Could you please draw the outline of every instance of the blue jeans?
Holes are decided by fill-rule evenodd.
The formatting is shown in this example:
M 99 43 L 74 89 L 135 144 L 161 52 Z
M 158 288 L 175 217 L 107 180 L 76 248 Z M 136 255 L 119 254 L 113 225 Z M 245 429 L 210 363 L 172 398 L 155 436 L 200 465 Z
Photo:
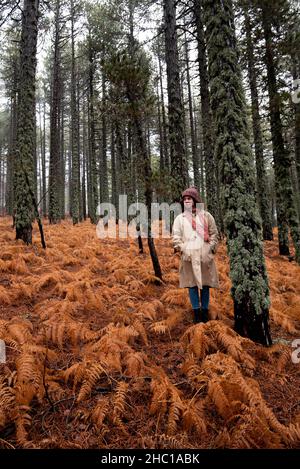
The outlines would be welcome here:
M 194 286 L 189 288 L 189 293 L 190 299 L 192 306 L 193 309 L 197 309 L 200 308 L 199 295 L 199 291 L 198 286 Z M 200 289 L 201 295 L 201 305 L 202 309 L 208 309 L 209 303 L 209 294 L 210 294 L 209 290 L 210 286 L 203 286 L 201 290 Z

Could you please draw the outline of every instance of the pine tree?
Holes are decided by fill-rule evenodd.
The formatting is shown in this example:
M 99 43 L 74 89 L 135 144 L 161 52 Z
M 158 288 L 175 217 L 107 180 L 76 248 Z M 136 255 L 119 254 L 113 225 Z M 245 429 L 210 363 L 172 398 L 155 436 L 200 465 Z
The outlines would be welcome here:
M 251 104 L 253 133 L 254 139 L 256 164 L 258 197 L 260 212 L 262 218 L 263 234 L 264 240 L 272 240 L 273 238 L 271 211 L 269 199 L 269 194 L 267 182 L 267 176 L 265 167 L 263 145 L 263 140 L 261 126 L 261 121 L 259 109 L 259 102 L 257 82 L 257 73 L 255 65 L 254 48 L 252 34 L 252 27 L 250 17 L 248 2 L 242 4 L 245 23 L 246 41 L 246 51 L 248 66 L 248 73 L 251 96 Z
M 35 185 L 34 176 L 35 172 L 34 165 L 35 139 L 35 84 L 36 62 L 36 55 L 38 28 L 37 27 L 39 0 L 24 0 L 22 24 L 22 34 L 20 48 L 20 68 L 18 88 L 18 107 L 17 130 L 15 171 L 14 187 L 15 199 L 15 215 L 16 239 L 21 239 L 28 244 L 32 244 L 32 223 L 34 219 L 34 197 Z
M 54 48 L 53 67 L 52 77 L 51 96 L 50 129 L 50 157 L 49 180 L 49 222 L 54 224 L 60 221 L 61 215 L 60 197 L 61 173 L 61 149 L 60 130 L 62 103 L 62 83 L 60 57 L 61 26 L 60 15 L 61 4 L 60 0 L 56 0 L 55 23 Z
M 209 76 L 210 80 L 212 109 L 216 130 L 216 156 L 220 170 L 221 196 L 228 252 L 230 260 L 230 275 L 232 283 L 232 294 L 234 305 L 235 327 L 237 332 L 263 344 L 271 345 L 271 338 L 269 328 L 269 288 L 263 250 L 261 221 L 255 199 L 255 181 L 250 144 L 250 140 L 246 115 L 246 106 L 239 63 L 232 4 L 232 0 L 204 0 L 203 5 L 209 63 Z
M 71 185 L 71 210 L 73 222 L 74 225 L 78 223 L 80 218 L 80 170 L 79 147 L 78 120 L 77 94 L 75 62 L 75 33 L 74 29 L 75 19 L 75 9 L 74 0 L 71 0 L 70 6 L 71 24 L 71 154 L 72 158 L 71 165 L 71 172 L 72 176 Z
M 119 99 L 122 99 L 122 106 L 124 114 L 129 114 L 135 131 L 136 141 L 136 147 L 138 154 L 139 162 L 139 166 L 142 170 L 141 174 L 144 184 L 144 197 L 148 212 L 147 227 L 147 236 L 148 244 L 155 275 L 157 278 L 162 279 L 162 273 L 153 238 L 151 228 L 152 178 L 152 172 L 150 155 L 147 146 L 146 131 L 147 123 L 154 100 L 150 88 L 150 81 L 151 73 L 149 60 L 144 52 L 135 39 L 132 47 L 128 47 L 112 55 L 108 61 L 107 66 L 107 74 L 112 84 L 118 88 Z
M 176 20 L 176 4 L 175 0 L 164 0 L 164 19 L 165 41 L 165 48 L 167 71 L 168 103 L 168 119 L 169 129 L 170 151 L 170 158 L 171 172 L 173 179 L 173 193 L 175 199 L 179 197 L 181 192 L 188 185 L 188 174 L 185 148 L 184 125 L 184 110 L 182 101 L 179 68 L 179 62 L 177 41 Z
M 200 82 L 201 106 L 201 114 L 203 130 L 203 145 L 204 157 L 206 190 L 207 198 L 207 207 L 214 217 L 219 228 L 222 228 L 222 222 L 219 207 L 219 192 L 218 173 L 214 159 L 214 131 L 212 123 L 212 119 L 210 101 L 210 93 L 208 83 L 207 61 L 206 52 L 206 47 L 204 35 L 203 25 L 201 0 L 193 0 L 193 13 L 196 27 L 197 43 L 198 59 Z
M 287 149 L 284 141 L 279 97 L 273 49 L 272 18 L 267 0 L 260 0 L 258 2 L 261 12 L 261 19 L 265 42 L 265 59 L 267 70 L 267 77 L 271 127 L 273 150 L 277 205 L 279 237 L 279 249 L 281 254 L 287 254 L 286 248 L 287 244 L 285 237 L 286 235 L 286 225 L 288 224 L 294 244 L 296 261 L 300 264 L 300 226 L 294 200 L 290 173 L 291 161 L 291 157 Z

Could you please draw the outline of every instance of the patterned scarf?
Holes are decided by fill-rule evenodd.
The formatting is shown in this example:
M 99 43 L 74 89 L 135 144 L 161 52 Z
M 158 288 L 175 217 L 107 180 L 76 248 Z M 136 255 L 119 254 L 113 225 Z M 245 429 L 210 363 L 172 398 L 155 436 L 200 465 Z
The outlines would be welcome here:
M 209 239 L 208 224 L 204 216 L 204 214 L 202 210 L 196 209 L 192 211 L 188 210 L 184 210 L 184 215 L 191 224 L 194 231 L 195 229 L 200 236 L 204 236 L 204 240 L 205 242 L 209 242 L 210 238 Z M 196 224 L 196 219 L 198 216 L 198 221 Z M 196 214 L 196 216 L 192 217 L 194 216 L 191 214 Z

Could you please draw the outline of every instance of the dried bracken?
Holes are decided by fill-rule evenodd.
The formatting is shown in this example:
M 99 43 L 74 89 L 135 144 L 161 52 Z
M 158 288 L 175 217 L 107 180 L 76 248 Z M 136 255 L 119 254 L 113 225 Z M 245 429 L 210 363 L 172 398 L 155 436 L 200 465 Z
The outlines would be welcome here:
M 210 322 L 192 325 L 192 313 L 187 291 L 178 287 L 178 258 L 174 257 L 170 240 L 157 240 L 156 246 L 164 274 L 164 283 L 159 283 L 153 274 L 151 262 L 147 253 L 139 256 L 135 240 L 98 239 L 93 225 L 87 222 L 75 227 L 66 219 L 59 225 L 44 224 L 48 250 L 40 248 L 36 226 L 33 233 L 33 246 L 26 246 L 14 239 L 10 218 L 0 218 L 0 240 L 2 248 L 0 260 L 0 340 L 5 341 L 7 362 L 0 365 L 0 448 L 129 448 L 298 448 L 300 443 L 298 392 L 300 383 L 300 368 L 291 361 L 292 340 L 298 337 L 300 320 L 300 297 L 299 266 L 277 256 L 276 241 L 267 243 L 266 250 L 272 302 L 270 313 L 274 345 L 267 349 L 239 336 L 233 329 L 233 308 L 230 293 L 229 267 L 225 244 L 221 243 L 216 256 L 220 279 L 220 290 L 211 290 Z

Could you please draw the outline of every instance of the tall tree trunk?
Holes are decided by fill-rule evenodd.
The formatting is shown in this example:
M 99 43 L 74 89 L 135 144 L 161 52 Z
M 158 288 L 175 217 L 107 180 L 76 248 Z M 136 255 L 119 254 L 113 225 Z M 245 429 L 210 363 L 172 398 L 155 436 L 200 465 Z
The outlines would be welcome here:
M 202 14 L 201 0 L 194 0 L 193 7 L 193 12 L 196 24 L 198 58 L 200 82 L 201 110 L 201 118 L 203 129 L 203 139 L 204 161 L 205 169 L 206 197 L 208 210 L 211 212 L 215 219 L 218 227 L 221 228 L 222 223 L 221 218 L 219 198 L 219 192 L 217 176 L 217 172 L 214 155 L 214 134 L 211 111 L 210 100 L 210 95 L 208 83 L 207 61 L 206 54 L 206 48 L 203 25 Z
M 155 275 L 158 279 L 162 280 L 162 273 L 159 261 L 154 242 L 152 235 L 151 218 L 152 189 L 152 177 L 151 162 L 148 153 L 147 148 L 146 141 L 142 127 L 141 121 L 138 117 L 134 117 L 134 122 L 136 130 L 138 146 L 139 146 L 139 153 L 142 159 L 144 167 L 145 193 L 145 201 L 148 213 L 148 231 L 147 235 L 148 245 L 153 267 Z
M 163 134 L 162 121 L 161 106 L 159 90 L 159 85 L 157 80 L 157 92 L 156 90 L 157 96 L 157 114 L 158 124 L 159 144 L 159 165 L 161 174 L 164 171 L 165 167 L 165 160 L 164 149 Z
M 298 191 L 300 191 L 300 57 L 298 59 L 296 54 L 292 54 L 292 62 L 293 66 L 292 71 L 293 79 L 297 85 L 293 99 L 293 104 L 295 116 L 295 161 L 297 173 L 298 185 Z
M 16 239 L 21 239 L 27 244 L 32 244 L 32 223 L 35 217 L 34 212 L 34 204 L 33 200 L 35 185 L 34 177 L 35 125 L 35 89 L 36 57 L 38 26 L 37 27 L 39 0 L 24 0 L 24 4 L 22 18 L 22 32 L 20 48 L 20 68 L 18 88 L 18 110 L 15 175 L 15 215 Z
M 300 264 L 300 230 L 298 217 L 294 201 L 290 174 L 291 160 L 284 143 L 281 116 L 273 51 L 273 39 L 271 19 L 269 14 L 268 5 L 266 0 L 260 1 L 262 23 L 266 49 L 265 58 L 267 70 L 267 77 L 272 138 L 275 178 L 276 198 L 276 203 L 278 222 L 279 246 L 279 252 L 284 255 L 289 253 L 288 244 L 288 231 L 287 226 L 289 226 L 295 250 L 296 261 Z
M 42 142 L 41 155 L 42 177 L 42 184 L 43 190 L 42 195 L 43 199 L 42 204 L 43 210 L 42 208 L 43 216 L 46 216 L 47 212 L 47 194 L 46 173 L 46 90 L 44 86 L 43 103 L 43 121 Z
M 163 73 L 161 61 L 160 50 L 158 52 L 159 73 L 160 93 L 160 97 L 162 108 L 162 127 L 163 147 L 164 157 L 165 167 L 168 172 L 170 170 L 169 151 L 167 133 L 167 125 L 166 112 L 164 95 L 163 86 Z
M 101 197 L 101 202 L 107 203 L 109 202 L 108 187 L 108 179 L 107 156 L 107 112 L 106 81 L 106 77 L 104 71 L 102 73 L 102 134 L 101 163 L 101 180 L 100 184 L 101 194 L 100 199 Z
M 115 206 L 116 210 L 116 214 L 118 214 L 118 192 L 119 194 L 117 180 L 116 167 L 116 163 L 115 142 L 115 132 L 113 123 L 112 122 L 111 129 L 111 172 L 112 186 L 112 190 L 111 203 Z
M 86 209 L 86 180 L 87 158 L 87 144 L 86 139 L 87 141 L 86 120 L 86 114 L 85 105 L 83 110 L 82 129 L 82 152 L 83 156 L 82 167 L 82 189 L 81 193 L 82 197 L 82 204 L 83 218 L 85 221 L 87 216 Z
M 203 6 L 209 64 L 209 70 L 212 110 L 215 124 L 217 145 L 216 150 L 216 155 L 220 170 L 221 192 L 228 252 L 230 260 L 230 275 L 232 283 L 232 295 L 234 304 L 235 330 L 239 333 L 265 345 L 271 345 L 271 338 L 269 328 L 269 291 L 268 280 L 263 251 L 261 220 L 255 198 L 255 171 L 251 154 L 250 139 L 247 123 L 246 103 L 243 90 L 241 73 L 238 60 L 238 52 L 235 34 L 232 0 L 203 0 Z
M 262 218 L 263 234 L 264 240 L 272 240 L 273 236 L 271 210 L 269 199 L 269 190 L 267 182 L 267 176 L 265 168 L 263 149 L 263 141 L 261 127 L 261 121 L 259 111 L 259 100 L 258 96 L 257 83 L 252 35 L 251 34 L 251 25 L 248 10 L 248 6 L 245 5 L 243 9 L 244 12 L 247 49 L 248 74 L 251 94 L 251 104 L 253 133 L 254 139 L 256 163 L 258 198 L 260 213 Z
M 190 69 L 189 54 L 186 33 L 185 36 L 185 55 L 186 67 L 187 83 L 188 95 L 189 113 L 190 127 L 191 141 L 192 157 L 193 169 L 194 181 L 194 185 L 199 191 L 200 187 L 199 161 L 197 150 L 195 134 L 194 118 L 193 113 L 193 103 L 191 86 L 190 75 Z
M 184 112 L 181 94 L 178 53 L 176 25 L 176 11 L 175 0 L 164 0 L 164 17 L 165 39 L 167 74 L 168 100 L 169 142 L 170 140 L 170 159 L 172 179 L 172 191 L 175 200 L 179 200 L 182 191 L 187 186 L 188 182 L 187 161 L 186 162 L 184 127 Z
M 60 61 L 60 31 L 61 27 L 60 20 L 60 0 L 56 0 L 55 25 L 54 51 L 53 66 L 53 71 L 51 89 L 50 131 L 50 153 L 49 176 L 49 220 L 50 224 L 55 224 L 59 222 L 61 218 L 60 183 L 61 168 L 60 127 L 61 110 L 62 90 L 61 70 Z
M 78 131 L 78 117 L 76 93 L 76 85 L 75 62 L 75 50 L 74 27 L 74 1 L 71 0 L 71 71 L 71 150 L 72 172 L 71 189 L 72 187 L 71 204 L 72 219 L 74 225 L 79 222 L 80 212 L 79 195 L 80 191 L 79 182 L 79 174 L 80 170 L 79 165 L 78 138 L 79 138 Z
M 64 119 L 65 115 L 64 108 L 64 104 L 62 100 L 61 110 L 60 131 L 60 151 L 61 155 L 60 162 L 60 179 L 59 177 L 60 183 L 60 215 L 61 219 L 65 219 L 65 180 L 66 166 L 65 143 L 64 134 L 65 130 Z M 62 88 L 62 96 L 63 98 L 64 91 Z
M 16 146 L 17 117 L 17 88 L 16 77 L 17 75 L 16 70 L 16 66 L 14 76 L 14 81 L 11 100 L 10 107 L 10 119 L 9 140 L 8 145 L 7 168 L 7 175 L 6 198 L 6 202 L 7 212 L 11 215 L 13 215 L 14 201 L 14 195 L 15 191 L 14 182 Z
M 81 110 L 80 89 L 80 85 L 78 73 L 77 72 L 76 87 L 76 99 L 77 121 L 77 133 L 78 155 L 78 172 L 77 176 L 78 180 L 78 186 L 79 208 L 79 221 L 81 222 L 83 219 L 83 201 L 81 191 L 81 161 L 80 157 L 81 153 Z
M 72 217 L 72 133 L 71 126 L 70 124 L 69 131 L 69 141 L 67 157 L 68 161 L 68 210 L 71 217 Z
M 88 114 L 89 118 L 89 170 L 88 174 L 89 180 L 88 188 L 90 194 L 89 197 L 89 216 L 92 224 L 96 224 L 97 218 L 97 214 L 96 214 L 99 201 L 98 192 L 98 184 L 97 175 L 95 143 L 95 130 L 94 93 L 94 73 L 95 69 L 94 60 L 94 53 L 91 42 L 91 38 L 89 36 L 89 97 L 88 101 L 89 105 L 89 110 Z
M 199 155 L 199 178 L 200 190 L 199 192 L 202 200 L 206 199 L 205 198 L 205 194 L 204 173 L 204 163 L 203 140 L 203 129 L 201 123 L 202 122 L 201 117 L 201 113 L 199 112 L 196 113 L 194 110 L 195 134 L 195 138 L 197 146 L 197 151 Z M 195 110 L 195 106 L 194 104 L 194 108 Z

